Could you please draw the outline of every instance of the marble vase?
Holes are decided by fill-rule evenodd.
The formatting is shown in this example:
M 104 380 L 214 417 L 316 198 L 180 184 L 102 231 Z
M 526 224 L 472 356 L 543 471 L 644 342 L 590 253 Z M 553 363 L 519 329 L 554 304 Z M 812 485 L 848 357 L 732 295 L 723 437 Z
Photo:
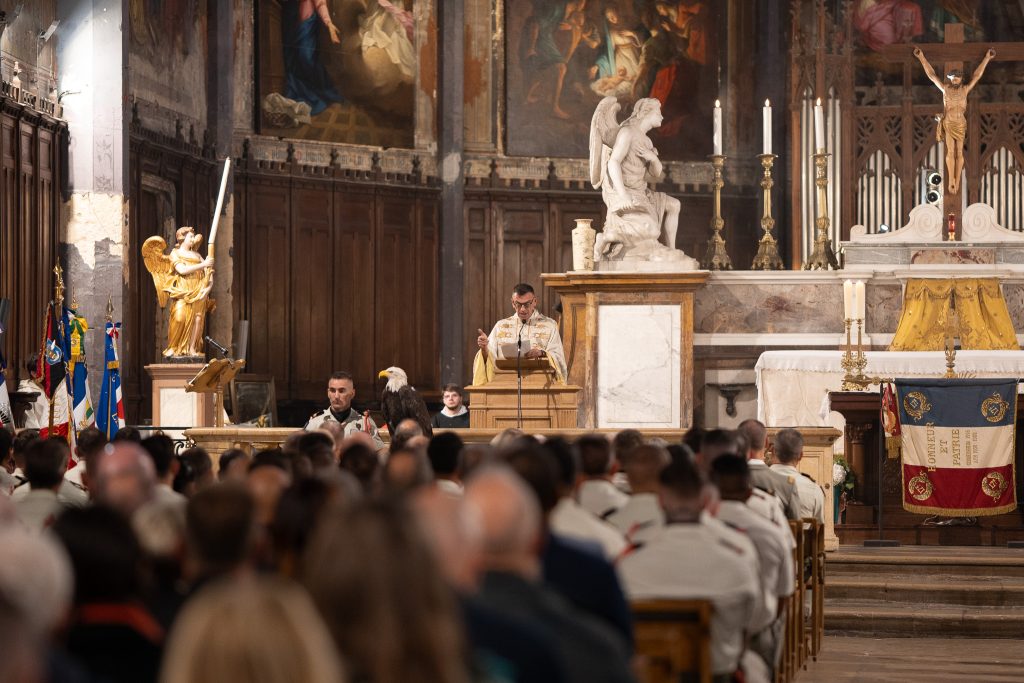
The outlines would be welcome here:
M 572 231 L 573 265 L 573 271 L 592 271 L 594 267 L 594 247 L 596 239 L 596 232 L 592 226 L 592 219 L 579 218 L 575 220 L 576 226 Z

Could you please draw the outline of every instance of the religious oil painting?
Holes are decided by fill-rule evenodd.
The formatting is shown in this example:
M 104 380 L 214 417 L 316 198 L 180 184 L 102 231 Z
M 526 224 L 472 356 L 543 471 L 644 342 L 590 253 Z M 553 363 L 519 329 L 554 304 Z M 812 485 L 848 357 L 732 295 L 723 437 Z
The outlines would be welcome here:
M 902 66 L 884 55 L 894 45 L 940 43 L 947 41 L 946 26 L 950 24 L 961 24 L 964 42 L 1015 42 L 1024 40 L 1024 13 L 1018 5 L 986 0 L 854 0 L 848 6 L 848 16 L 859 68 L 858 81 L 869 83 L 880 77 L 887 82 L 898 82 Z M 1024 73 L 1018 73 L 1010 79 L 1020 81 Z M 999 65 L 1003 69 L 1018 70 L 1012 65 Z M 842 12 L 838 3 L 834 10 Z
M 712 151 L 712 111 L 718 88 L 718 14 L 723 3 L 706 0 L 508 0 L 506 7 L 507 27 L 507 140 L 509 153 L 516 155 L 587 157 L 590 121 L 598 102 L 609 95 L 618 99 L 627 113 L 640 97 L 660 100 L 665 121 L 649 133 L 664 160 L 704 160 Z
M 258 5 L 258 100 L 256 104 L 261 134 L 308 140 L 411 148 L 414 134 L 414 89 L 418 67 L 415 48 L 413 0 L 259 0 Z

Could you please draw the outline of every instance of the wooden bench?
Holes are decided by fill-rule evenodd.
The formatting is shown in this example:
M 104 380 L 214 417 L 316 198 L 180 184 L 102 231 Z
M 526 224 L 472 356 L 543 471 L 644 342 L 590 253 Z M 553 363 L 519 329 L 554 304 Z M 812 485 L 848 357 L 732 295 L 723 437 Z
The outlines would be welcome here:
M 674 683 L 687 682 L 712 683 L 711 644 L 711 619 L 713 608 L 710 600 L 646 600 L 632 602 L 636 648 L 639 664 L 640 683 Z

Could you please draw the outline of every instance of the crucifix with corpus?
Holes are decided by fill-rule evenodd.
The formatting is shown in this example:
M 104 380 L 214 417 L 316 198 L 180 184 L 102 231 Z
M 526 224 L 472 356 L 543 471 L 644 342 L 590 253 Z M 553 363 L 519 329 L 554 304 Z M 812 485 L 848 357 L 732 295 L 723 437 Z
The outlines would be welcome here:
M 988 64 L 999 55 L 998 61 L 1012 61 L 1021 59 L 1024 55 L 1020 43 L 999 43 L 986 46 L 975 43 L 964 43 L 964 24 L 950 24 L 944 26 L 944 43 L 913 46 L 913 54 L 921 63 L 929 79 L 943 94 L 943 113 L 939 120 L 936 132 L 937 140 L 943 142 L 945 149 L 946 190 L 943 197 L 944 214 L 955 216 L 958 226 L 962 207 L 961 184 L 964 173 L 964 143 L 968 127 L 967 110 L 967 96 L 981 78 Z M 963 66 L 965 61 L 977 62 L 980 56 L 980 62 L 968 83 L 964 83 Z M 943 62 L 944 79 L 938 77 L 925 54 L 935 61 Z

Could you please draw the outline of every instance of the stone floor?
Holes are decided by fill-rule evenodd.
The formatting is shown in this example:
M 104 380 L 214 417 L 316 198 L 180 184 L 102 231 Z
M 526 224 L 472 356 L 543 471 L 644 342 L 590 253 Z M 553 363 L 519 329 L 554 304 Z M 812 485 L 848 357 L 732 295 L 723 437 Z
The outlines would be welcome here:
M 1020 681 L 1024 678 L 1024 640 L 961 638 L 904 638 L 882 639 L 862 637 L 826 636 L 817 662 L 809 661 L 806 669 L 798 674 L 796 683 L 865 683 L 888 682 L 911 683 L 988 683 Z
M 817 662 L 810 661 L 797 678 L 798 683 L 834 682 L 847 683 L 897 682 L 902 683 L 976 683 L 1024 681 L 1024 550 L 989 547 L 960 547 L 906 546 L 895 548 L 840 547 L 839 551 L 829 554 L 826 565 L 825 604 L 826 635 Z

